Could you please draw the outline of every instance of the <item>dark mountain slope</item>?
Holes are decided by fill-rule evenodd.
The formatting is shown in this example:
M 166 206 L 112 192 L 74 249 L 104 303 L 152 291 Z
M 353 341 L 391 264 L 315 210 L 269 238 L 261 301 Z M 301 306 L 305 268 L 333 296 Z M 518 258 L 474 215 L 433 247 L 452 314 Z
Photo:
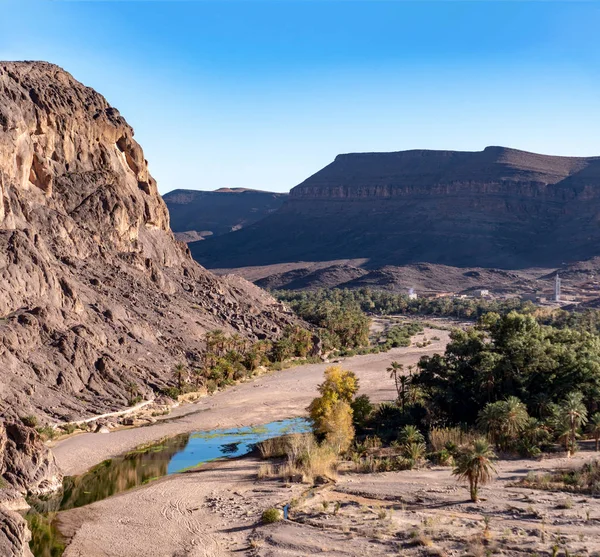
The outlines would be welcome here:
M 169 210 L 171 221 L 171 226 L 177 237 L 183 241 L 187 241 L 211 235 L 218 236 L 253 224 L 281 207 L 288 194 L 259 191 L 241 188 L 223 188 L 215 191 L 177 190 L 171 191 L 163 197 Z
M 190 245 L 194 258 L 210 268 L 230 268 L 298 261 L 320 261 L 368 258 L 367 268 L 425 262 L 464 267 L 525 268 L 535 266 L 558 267 L 562 262 L 590 257 L 598 253 L 600 234 L 600 157 L 584 158 L 547 156 L 499 147 L 488 147 L 482 152 L 416 151 L 340 155 L 329 165 L 292 190 L 288 200 L 280 210 L 252 226 L 224 237 Z

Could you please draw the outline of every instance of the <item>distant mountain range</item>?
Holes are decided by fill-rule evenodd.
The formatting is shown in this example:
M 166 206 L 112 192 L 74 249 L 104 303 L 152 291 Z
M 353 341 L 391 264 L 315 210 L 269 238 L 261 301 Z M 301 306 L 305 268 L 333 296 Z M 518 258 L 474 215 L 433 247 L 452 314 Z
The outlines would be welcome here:
M 171 216 L 171 226 L 178 239 L 187 242 L 197 241 L 209 236 L 219 236 L 242 228 L 257 222 L 281 207 L 287 197 L 286 193 L 275 193 L 242 188 L 223 188 L 213 191 L 202 191 L 177 189 L 163 196 Z
M 371 269 L 424 262 L 457 267 L 515 269 L 535 267 L 558 268 L 563 262 L 587 259 L 599 253 L 600 229 L 600 157 L 565 157 L 541 155 L 502 147 L 488 147 L 480 152 L 414 150 L 390 153 L 340 154 L 332 163 L 292 189 L 289 196 L 279 209 L 236 232 L 190 245 L 193 256 L 207 268 L 228 268 L 346 260 L 361 260 L 360 268 Z M 175 230 L 182 229 L 177 217 L 172 213 Z

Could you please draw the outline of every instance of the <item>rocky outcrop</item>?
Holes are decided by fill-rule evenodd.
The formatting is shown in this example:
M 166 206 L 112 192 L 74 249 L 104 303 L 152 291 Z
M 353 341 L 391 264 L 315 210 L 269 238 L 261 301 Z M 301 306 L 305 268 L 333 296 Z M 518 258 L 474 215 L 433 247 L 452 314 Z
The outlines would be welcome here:
M 172 191 L 165 195 L 164 199 L 170 212 L 171 226 L 177 238 L 186 243 L 201 240 L 206 237 L 219 236 L 248 226 L 260 220 L 279 209 L 287 198 L 287 194 L 261 191 L 242 188 L 222 188 L 214 191 L 178 190 Z
M 203 333 L 219 327 L 251 338 L 275 337 L 293 317 L 267 294 L 243 281 L 217 278 L 193 261 L 185 245 L 175 240 L 169 226 L 169 214 L 129 124 L 101 95 L 81 84 L 57 66 L 38 62 L 0 63 L 0 415 L 37 414 L 56 420 L 70 420 L 123 408 L 128 402 L 128 384 L 135 383 L 141 395 L 147 398 L 170 381 L 173 364 L 182 360 L 194 365 L 203 347 Z
M 44 497 L 62 488 L 62 476 L 49 449 L 45 446 L 34 429 L 17 422 L 0 423 L 0 555 L 10 557 L 32 557 L 28 544 L 31 537 L 26 521 L 15 511 L 27 509 L 28 506 L 24 499 L 25 495 L 40 496 Z
M 279 211 L 250 227 L 231 235 L 189 245 L 197 260 L 212 268 L 231 268 L 299 261 L 331 261 L 345 259 L 364 259 L 368 269 L 425 262 L 461 267 L 492 267 L 510 269 L 538 266 L 556 267 L 567 261 L 589 258 L 596 254 L 600 231 L 600 157 L 584 158 L 547 156 L 499 147 L 489 147 L 480 152 L 413 151 L 340 155 L 329 165 L 293 189 L 286 204 Z
M 0 423 L 0 475 L 3 479 L 5 484 L 25 495 L 45 496 L 58 490 L 62 487 L 62 475 L 51 452 L 44 444 L 35 430 L 17 422 Z
M 28 545 L 31 535 L 27 527 L 27 522 L 18 513 L 6 510 L 0 506 L 0 554 L 4 557 L 33 557 Z

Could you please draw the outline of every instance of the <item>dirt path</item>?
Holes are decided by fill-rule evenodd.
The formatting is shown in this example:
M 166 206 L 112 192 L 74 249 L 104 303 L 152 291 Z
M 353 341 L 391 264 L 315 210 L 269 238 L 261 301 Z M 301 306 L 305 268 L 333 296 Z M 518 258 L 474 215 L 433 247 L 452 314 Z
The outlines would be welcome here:
M 109 434 L 83 434 L 59 442 L 53 449 L 59 465 L 66 475 L 80 474 L 105 459 L 124 453 L 142 444 L 156 441 L 164 437 L 193 431 L 258 425 L 282 419 L 306 415 L 305 409 L 316 394 L 317 385 L 322 381 L 324 370 L 332 363 L 301 366 L 263 376 L 202 399 L 196 403 L 176 408 L 168 418 L 146 427 L 116 431 Z M 385 370 L 392 361 L 398 361 L 406 365 L 415 364 L 422 355 L 443 352 L 448 340 L 448 331 L 425 329 L 425 336 L 430 340 L 433 336 L 440 338 L 425 348 L 397 348 L 385 353 L 351 357 L 339 362 L 342 366 L 355 372 L 360 380 L 360 392 L 369 395 L 373 401 L 392 400 L 395 396 L 394 386 Z

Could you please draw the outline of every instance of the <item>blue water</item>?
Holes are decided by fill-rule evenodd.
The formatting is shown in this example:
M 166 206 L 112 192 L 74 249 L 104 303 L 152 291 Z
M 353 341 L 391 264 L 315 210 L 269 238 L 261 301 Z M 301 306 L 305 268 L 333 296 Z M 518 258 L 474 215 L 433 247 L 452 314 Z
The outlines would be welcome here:
M 310 431 L 309 421 L 301 418 L 274 422 L 258 427 L 217 430 L 180 435 L 109 460 L 104 461 L 84 474 L 64 478 L 62 492 L 51 497 L 40 500 L 30 499 L 32 509 L 27 516 L 32 533 L 31 549 L 35 557 L 56 557 L 62 555 L 65 548 L 64 539 L 58 528 L 56 518 L 58 512 L 87 505 L 144 484 L 164 476 L 179 473 L 196 468 L 204 463 L 219 459 L 237 457 L 249 453 L 259 441 L 294 433 L 302 433 Z
M 216 430 L 209 432 L 199 432 L 191 434 L 184 449 L 171 456 L 167 469 L 167 475 L 177 473 L 195 467 L 200 464 L 213 460 L 226 457 L 236 457 L 244 455 L 250 452 L 256 444 L 267 439 L 293 433 L 302 433 L 310 431 L 309 422 L 302 418 L 298 418 L 269 423 L 262 426 L 232 429 Z

